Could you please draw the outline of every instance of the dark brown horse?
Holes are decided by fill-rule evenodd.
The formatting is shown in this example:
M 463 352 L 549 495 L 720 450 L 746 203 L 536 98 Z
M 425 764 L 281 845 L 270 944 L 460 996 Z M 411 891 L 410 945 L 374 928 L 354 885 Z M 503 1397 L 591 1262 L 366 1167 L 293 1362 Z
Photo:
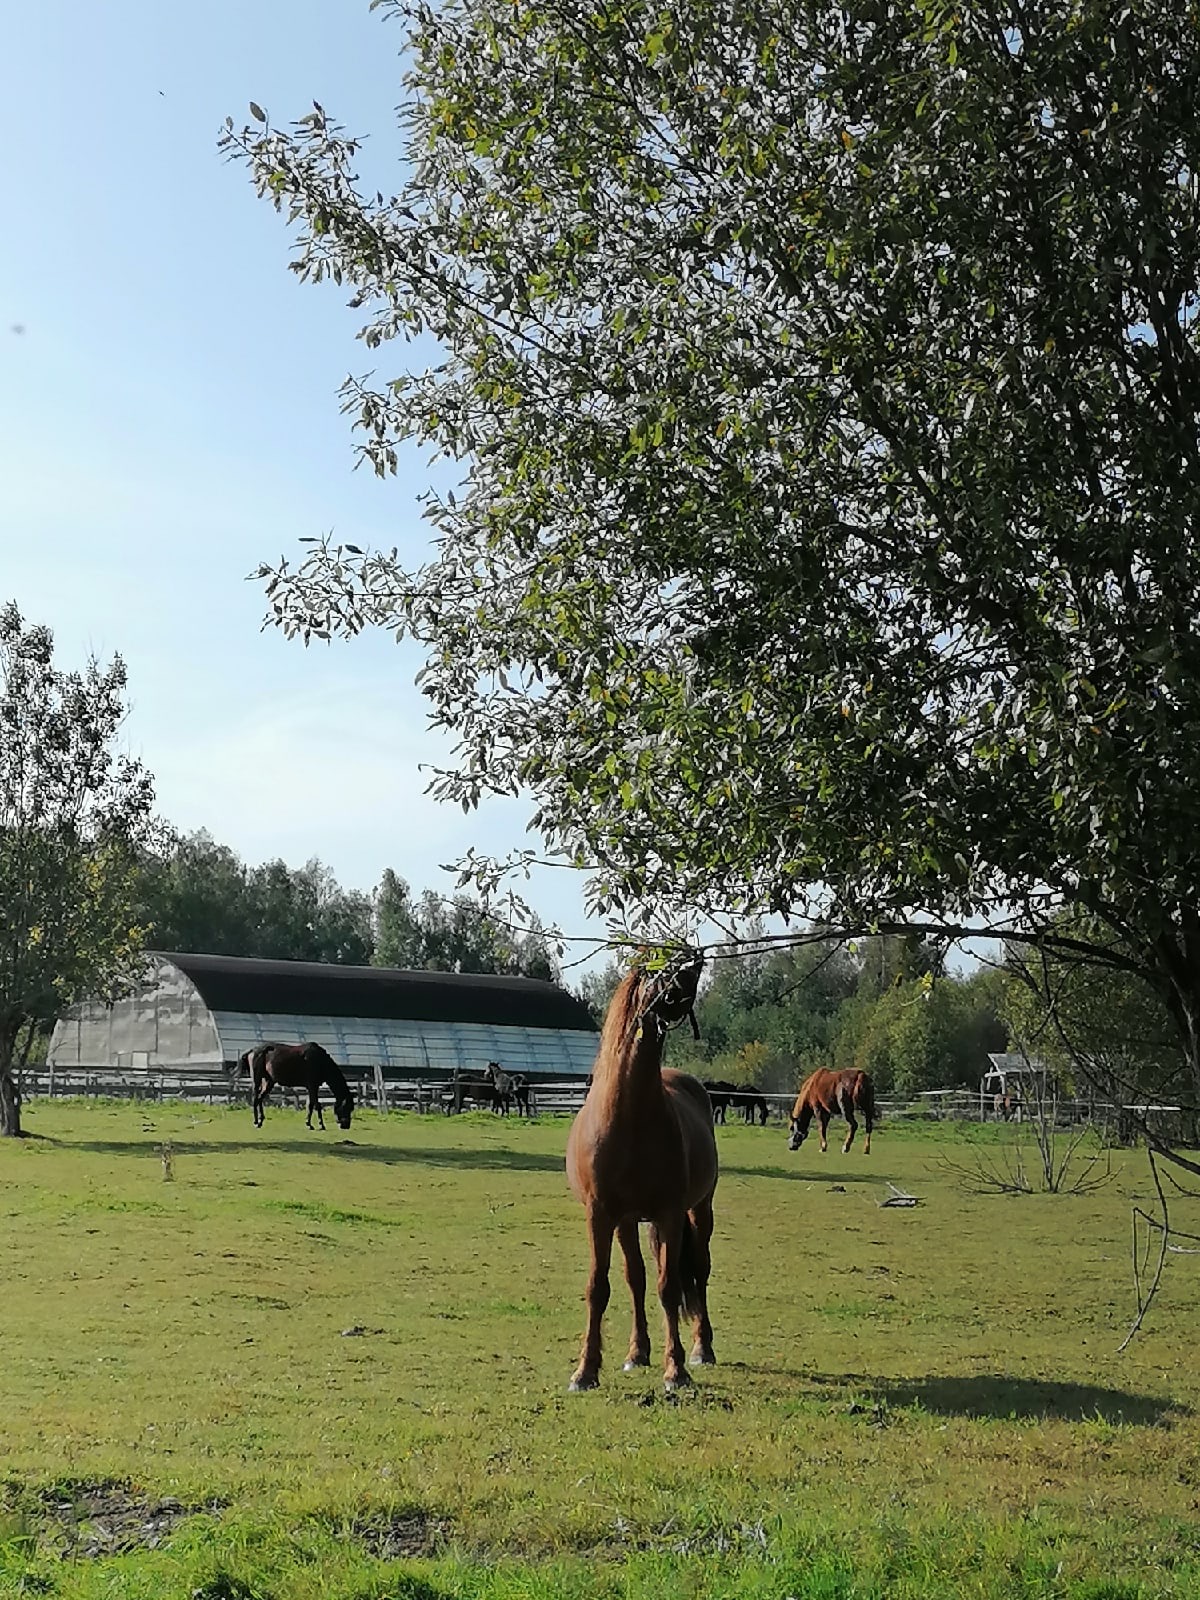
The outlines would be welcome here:
M 873 1083 L 868 1074 L 860 1070 L 835 1071 L 828 1069 L 818 1069 L 809 1076 L 801 1086 L 791 1112 L 788 1148 L 795 1151 L 807 1136 L 814 1114 L 819 1120 L 821 1152 L 827 1150 L 827 1128 L 830 1117 L 836 1114 L 843 1116 L 849 1125 L 842 1153 L 850 1151 L 858 1125 L 854 1112 L 862 1111 L 865 1125 L 864 1153 L 870 1153 L 871 1134 L 875 1111 Z
M 521 1072 L 509 1073 L 497 1062 L 488 1062 L 487 1071 L 490 1075 L 494 1094 L 493 1109 L 506 1117 L 515 1103 L 518 1115 L 528 1116 L 530 1112 L 529 1075 Z
M 264 1105 L 273 1087 L 304 1088 L 308 1091 L 307 1127 L 312 1128 L 312 1117 L 315 1110 L 322 1131 L 325 1126 L 318 1095 L 321 1084 L 325 1082 L 334 1093 L 333 1111 L 340 1128 L 350 1129 L 353 1097 L 342 1071 L 320 1044 L 313 1042 L 298 1045 L 269 1042 L 248 1051 L 241 1057 L 240 1064 L 249 1070 L 251 1077 L 255 1127 L 261 1127 L 265 1119 Z
M 649 1365 L 650 1345 L 645 1309 L 646 1273 L 639 1240 L 639 1222 L 648 1222 L 666 1328 L 664 1381 L 668 1390 L 691 1383 L 679 1330 L 680 1311 L 694 1318 L 693 1364 L 715 1361 L 707 1303 L 714 1193 L 719 1169 L 710 1102 L 700 1081 L 661 1065 L 667 1029 L 691 1015 L 704 957 L 688 951 L 656 976 L 634 966 L 618 987 L 606 1014 L 590 1087 L 567 1140 L 566 1167 L 571 1189 L 586 1209 L 592 1263 L 587 1286 L 588 1321 L 579 1364 L 570 1383 L 572 1391 L 595 1388 L 601 1364 L 601 1320 L 610 1295 L 609 1275 L 614 1232 L 620 1242 L 633 1303 L 633 1328 L 625 1370 Z

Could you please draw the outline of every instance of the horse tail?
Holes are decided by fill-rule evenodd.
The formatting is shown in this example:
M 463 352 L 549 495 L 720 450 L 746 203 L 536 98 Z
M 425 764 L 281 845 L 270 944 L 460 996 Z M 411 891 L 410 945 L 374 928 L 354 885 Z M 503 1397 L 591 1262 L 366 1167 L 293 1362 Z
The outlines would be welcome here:
M 695 1226 L 690 1216 L 685 1214 L 683 1223 L 679 1261 L 680 1308 L 683 1315 L 690 1318 L 698 1317 L 703 1309 L 702 1286 L 699 1275 L 700 1259 L 699 1244 Z
M 875 1106 L 873 1080 L 865 1071 L 859 1071 L 855 1087 L 854 1100 L 862 1111 L 867 1122 L 868 1130 L 875 1119 Z

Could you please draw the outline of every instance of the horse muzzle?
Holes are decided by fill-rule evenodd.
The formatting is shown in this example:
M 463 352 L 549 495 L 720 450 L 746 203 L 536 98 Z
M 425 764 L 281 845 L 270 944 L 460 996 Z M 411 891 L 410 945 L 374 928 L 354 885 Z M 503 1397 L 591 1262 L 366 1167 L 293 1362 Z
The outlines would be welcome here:
M 788 1138 L 788 1146 L 789 1151 L 794 1151 L 798 1150 L 806 1135 L 801 1132 L 797 1128 L 793 1127 Z

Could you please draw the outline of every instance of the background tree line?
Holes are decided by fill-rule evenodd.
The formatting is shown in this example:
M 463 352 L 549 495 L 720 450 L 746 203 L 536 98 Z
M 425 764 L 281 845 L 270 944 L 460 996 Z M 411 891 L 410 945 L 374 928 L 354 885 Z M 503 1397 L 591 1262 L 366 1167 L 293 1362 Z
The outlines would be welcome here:
M 388 868 L 374 894 L 342 887 L 331 869 L 315 857 L 297 869 L 277 858 L 253 867 L 203 830 L 177 839 L 143 859 L 139 882 L 140 919 L 148 948 L 238 956 L 447 971 L 521 975 L 553 980 L 559 973 L 551 948 L 537 928 L 518 934 L 488 914 L 467 894 L 444 897 L 428 889 L 415 897 L 408 884 Z
M 787 1092 L 818 1066 L 859 1067 L 871 1072 L 879 1092 L 908 1095 L 932 1088 L 977 1087 L 988 1052 L 1008 1049 L 1010 974 L 997 967 L 981 967 L 968 974 L 943 970 L 942 950 L 916 937 L 887 936 L 848 944 L 837 939 L 791 948 L 717 952 L 696 1008 L 701 1038 L 694 1042 L 686 1029 L 674 1034 L 671 1063 L 705 1078 L 752 1084 L 768 1091 Z M 582 979 L 579 992 L 599 1017 L 622 972 L 616 962 Z

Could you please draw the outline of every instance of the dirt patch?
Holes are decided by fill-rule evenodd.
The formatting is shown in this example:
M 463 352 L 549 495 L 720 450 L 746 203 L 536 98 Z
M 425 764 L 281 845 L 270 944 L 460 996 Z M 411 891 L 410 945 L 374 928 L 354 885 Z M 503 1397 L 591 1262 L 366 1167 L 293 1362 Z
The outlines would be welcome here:
M 170 1497 L 156 1498 L 145 1494 L 128 1483 L 85 1481 L 61 1484 L 37 1492 L 35 1499 L 44 1516 L 50 1519 L 53 1529 L 53 1541 L 61 1553 L 89 1559 L 139 1549 L 155 1549 L 186 1519 L 201 1512 L 218 1513 L 226 1503 L 215 1498 L 201 1505 L 190 1505 Z
M 440 1552 L 446 1544 L 450 1530 L 449 1523 L 420 1509 L 411 1508 L 390 1514 L 383 1513 L 354 1521 L 350 1530 L 352 1536 L 369 1555 L 386 1560 L 433 1556 Z

